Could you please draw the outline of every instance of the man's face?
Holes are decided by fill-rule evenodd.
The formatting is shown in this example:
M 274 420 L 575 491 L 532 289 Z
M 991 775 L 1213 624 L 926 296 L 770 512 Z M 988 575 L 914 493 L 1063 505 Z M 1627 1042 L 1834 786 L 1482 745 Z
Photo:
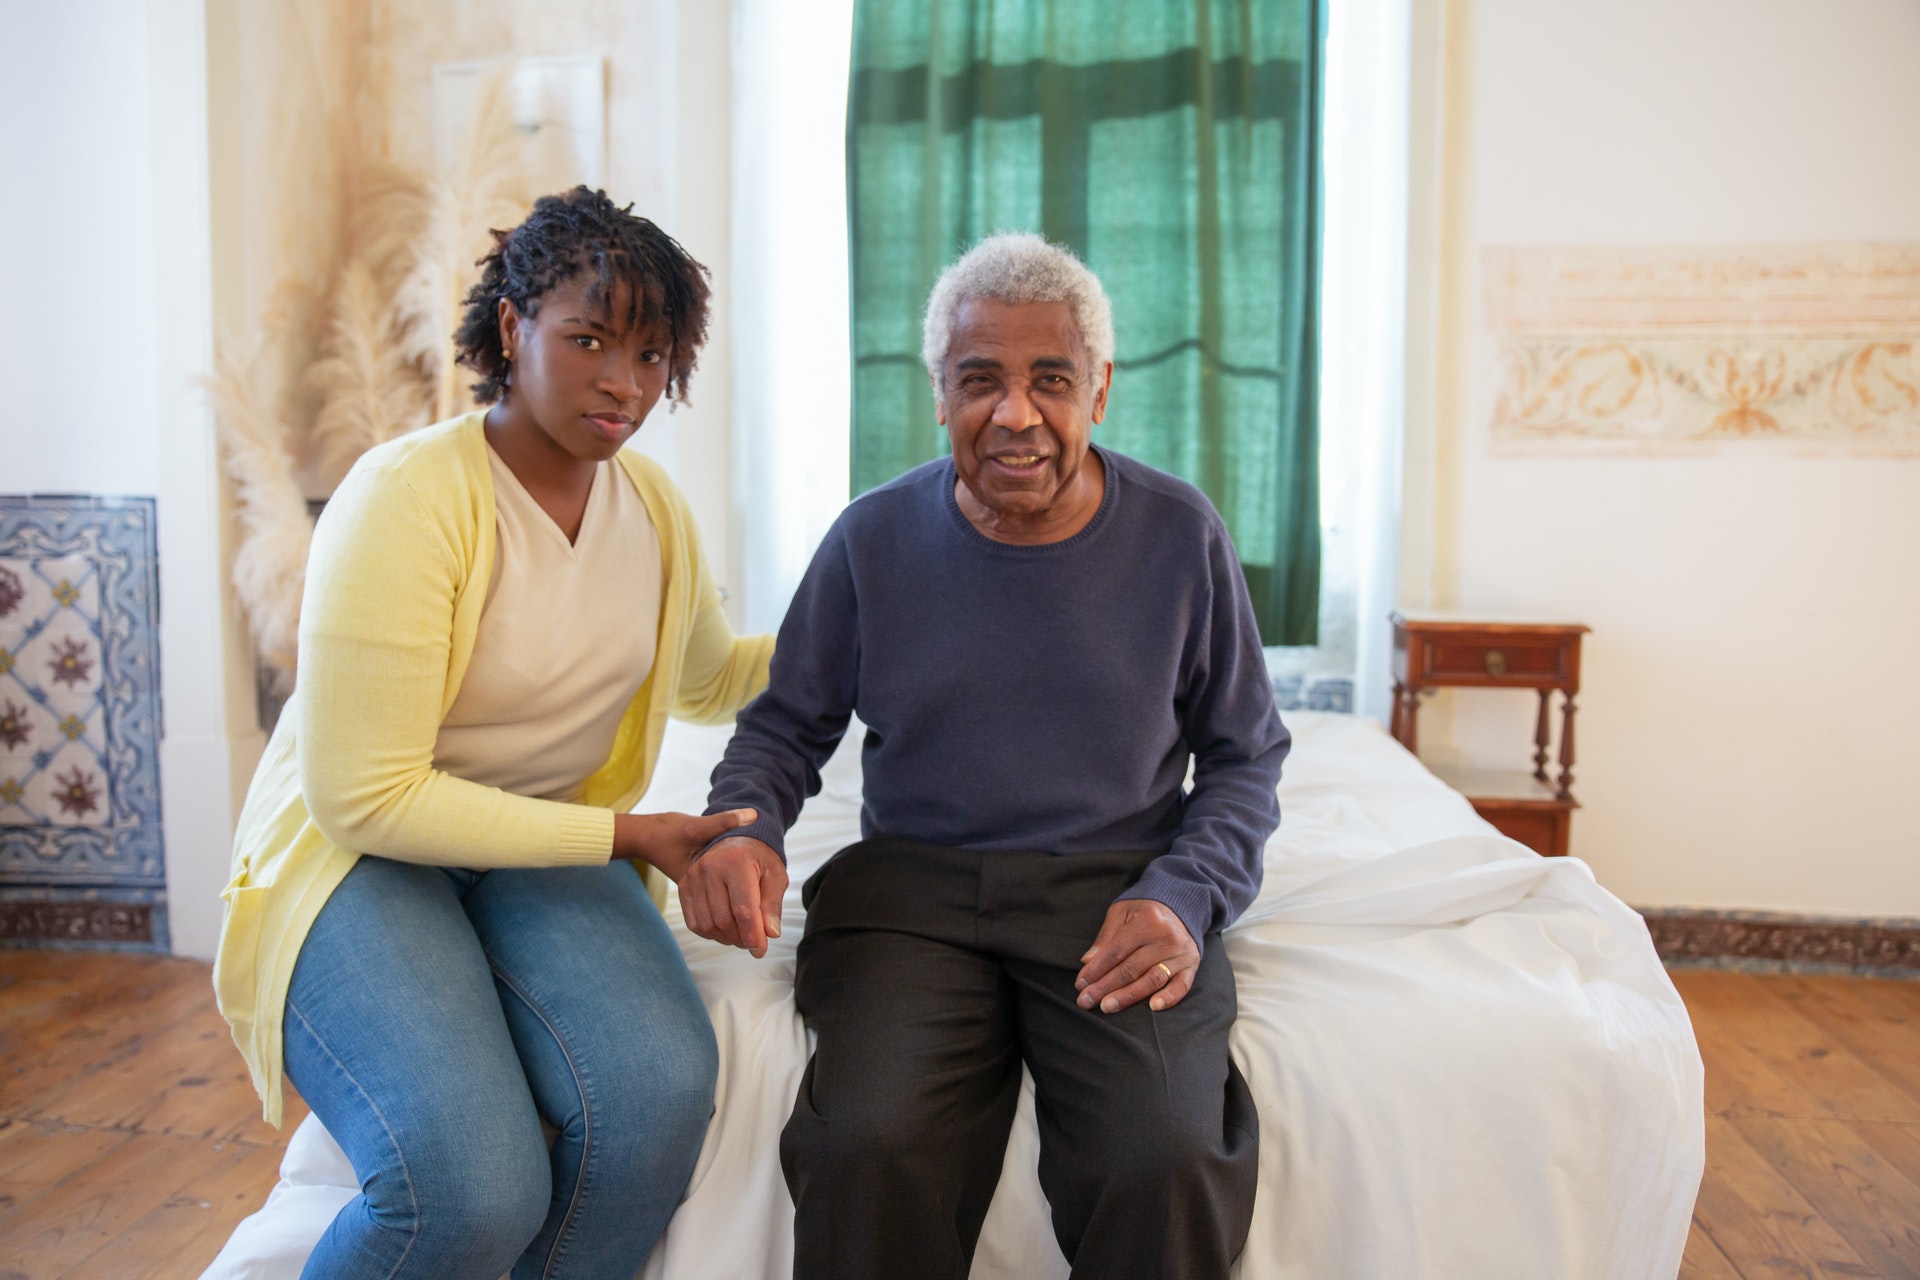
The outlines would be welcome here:
M 1069 305 L 1063 302 L 1011 304 L 976 298 L 963 303 L 957 311 L 939 384 L 935 386 L 938 420 L 947 428 L 961 485 L 989 521 L 1018 541 L 1047 541 L 1046 533 L 1092 513 L 1082 510 L 1089 497 L 1096 508 L 1102 488 L 1097 462 L 1089 457 L 1090 427 L 1103 419 L 1112 365 L 1095 369 Z M 983 524 L 973 511 L 966 512 L 976 525 Z

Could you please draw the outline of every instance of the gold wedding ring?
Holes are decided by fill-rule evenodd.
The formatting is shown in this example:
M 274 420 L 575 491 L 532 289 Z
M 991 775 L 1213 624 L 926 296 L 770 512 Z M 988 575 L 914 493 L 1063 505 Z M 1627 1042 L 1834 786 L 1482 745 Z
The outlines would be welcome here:
M 1173 979 L 1173 972 L 1165 962 L 1160 962 L 1155 966 L 1165 971 L 1167 983 L 1170 983 Z

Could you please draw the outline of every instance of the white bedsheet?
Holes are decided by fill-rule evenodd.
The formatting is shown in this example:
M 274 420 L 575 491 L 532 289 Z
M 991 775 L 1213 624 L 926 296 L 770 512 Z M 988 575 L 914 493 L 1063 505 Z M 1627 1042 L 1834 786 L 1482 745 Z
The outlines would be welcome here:
M 1287 717 L 1297 739 L 1280 789 L 1284 822 L 1267 847 L 1264 891 L 1226 936 L 1241 1005 L 1231 1047 L 1256 1096 L 1261 1122 L 1260 1180 L 1251 1235 L 1235 1275 L 1242 1280 L 1658 1280 L 1676 1276 L 1704 1160 L 1702 1070 L 1688 1018 L 1637 916 L 1598 886 L 1579 860 L 1544 860 L 1494 832 L 1371 721 L 1296 711 Z M 722 1058 L 715 1118 L 682 1206 L 643 1274 L 646 1280 L 783 1277 L 790 1273 L 792 1207 L 777 1164 L 777 1145 L 809 1048 L 791 998 L 794 949 L 804 924 L 796 886 L 829 855 L 858 837 L 859 759 L 850 734 L 788 842 L 793 876 L 781 937 L 762 961 L 686 934 L 673 900 L 667 910 L 715 1022 Z M 355 1193 L 350 1165 L 311 1116 L 297 1130 L 267 1206 L 242 1223 L 207 1275 L 218 1280 L 292 1280 L 333 1213 Z M 972 1272 L 973 1280 L 1045 1280 L 1066 1276 L 1039 1184 L 1030 1080 Z M 728 731 L 672 726 L 647 807 L 697 811 Z

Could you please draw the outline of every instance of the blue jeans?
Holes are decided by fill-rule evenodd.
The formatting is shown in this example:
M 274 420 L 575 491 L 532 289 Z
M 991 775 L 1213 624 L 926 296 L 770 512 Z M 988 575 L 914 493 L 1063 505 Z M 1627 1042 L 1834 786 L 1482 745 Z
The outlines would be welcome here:
M 290 984 L 285 1021 L 286 1073 L 352 1161 L 363 1191 L 336 1216 L 306 1265 L 303 1277 L 348 1280 L 498 1280 L 499 1276 L 630 1280 L 645 1261 L 684 1193 L 712 1113 L 718 1051 L 710 1022 L 673 937 L 630 866 L 469 872 L 363 857 L 328 900 L 303 946 Z M 549 1152 L 542 1117 L 560 1131 Z

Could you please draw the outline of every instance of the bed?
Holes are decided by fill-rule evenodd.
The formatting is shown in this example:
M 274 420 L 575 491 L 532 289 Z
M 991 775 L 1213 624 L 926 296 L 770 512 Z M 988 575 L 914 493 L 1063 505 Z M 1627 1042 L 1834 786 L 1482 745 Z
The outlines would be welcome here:
M 1643 923 L 1573 859 L 1548 860 L 1497 834 L 1371 720 L 1327 713 L 1289 712 L 1295 743 L 1280 789 L 1284 820 L 1267 847 L 1264 891 L 1225 937 L 1241 1004 L 1231 1047 L 1259 1105 L 1262 1140 L 1258 1200 L 1237 1280 L 1664 1280 L 1677 1274 L 1704 1161 L 1702 1067 L 1685 1009 L 1659 963 Z M 714 1119 L 682 1207 L 641 1275 L 647 1280 L 789 1276 L 792 1207 L 777 1165 L 777 1144 L 809 1047 L 791 998 L 794 947 L 804 927 L 797 890 L 788 894 L 783 935 L 763 961 L 687 934 L 671 896 L 666 909 L 715 1021 L 722 1061 Z M 334 1212 L 356 1192 L 350 1165 L 315 1118 L 297 1128 L 267 1205 L 240 1225 L 206 1276 L 218 1280 L 292 1280 Z M 1036 1175 L 1037 1144 L 1030 1079 L 974 1264 L 973 1280 L 1065 1280 Z M 788 841 L 793 884 L 858 835 L 859 755 L 850 733 Z M 697 811 L 729 730 L 672 726 L 646 807 Z

